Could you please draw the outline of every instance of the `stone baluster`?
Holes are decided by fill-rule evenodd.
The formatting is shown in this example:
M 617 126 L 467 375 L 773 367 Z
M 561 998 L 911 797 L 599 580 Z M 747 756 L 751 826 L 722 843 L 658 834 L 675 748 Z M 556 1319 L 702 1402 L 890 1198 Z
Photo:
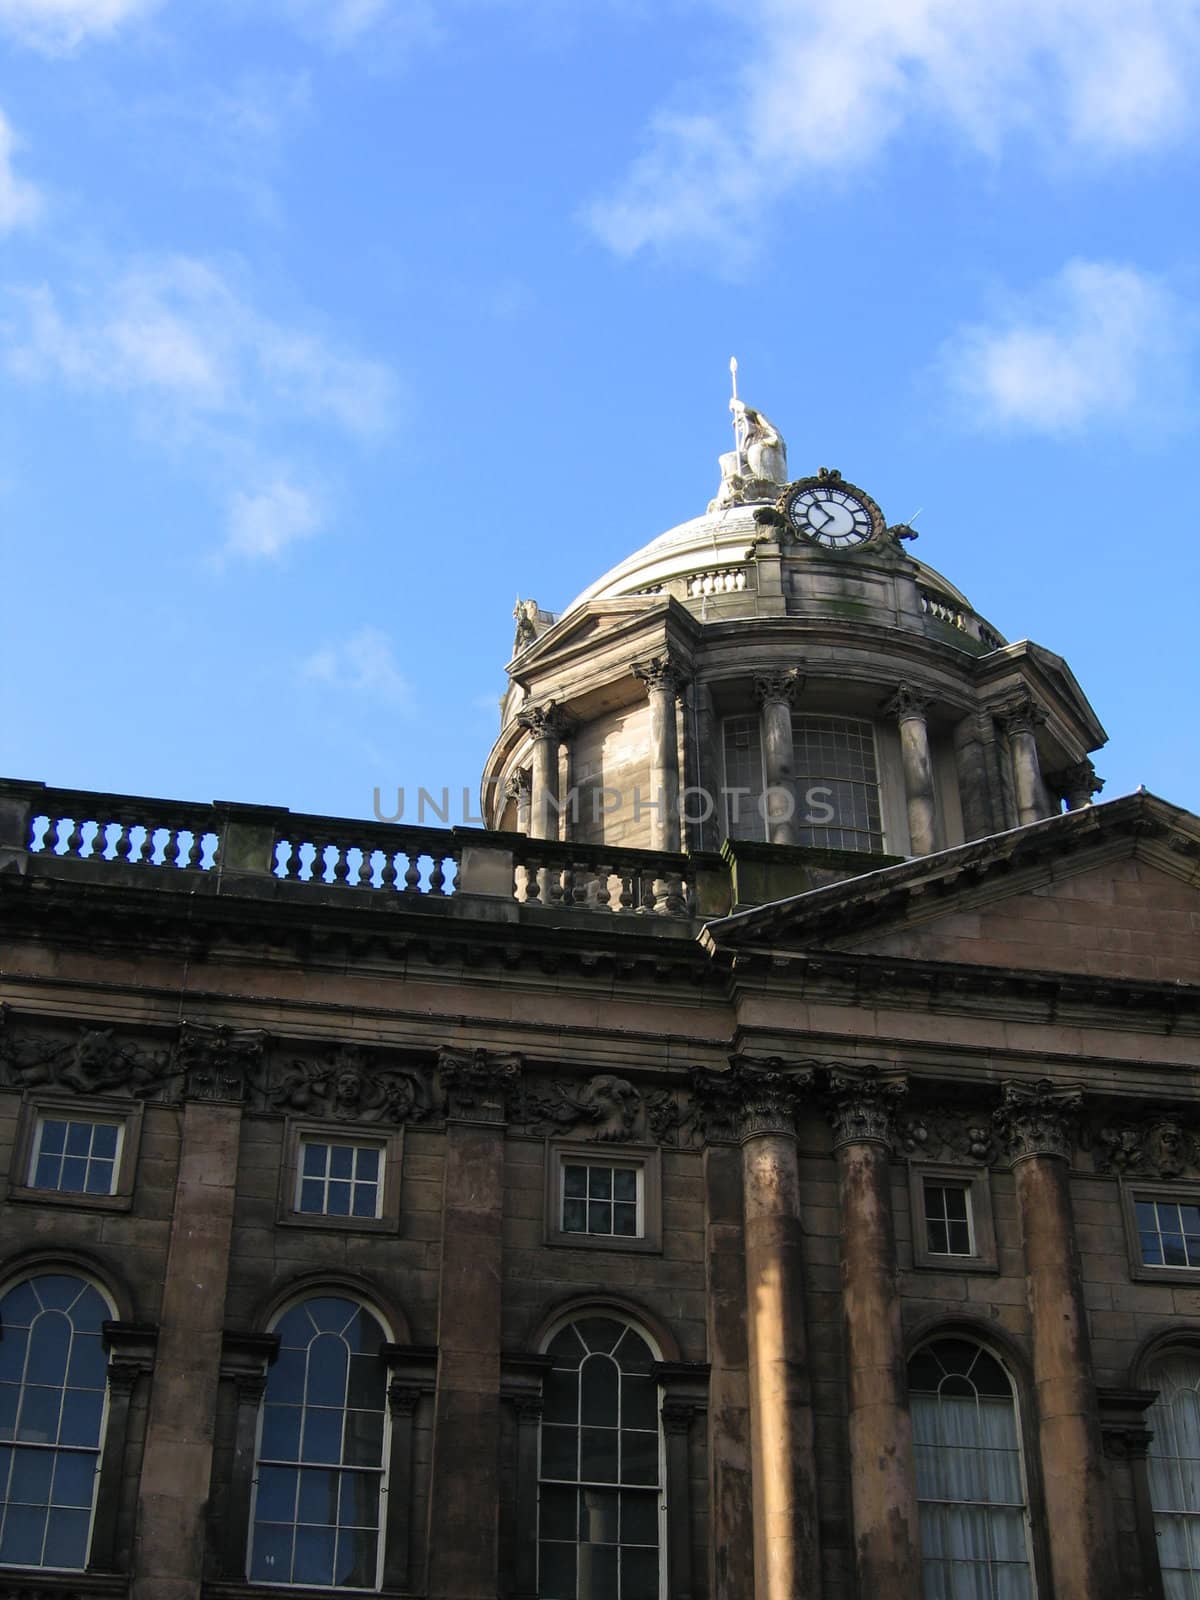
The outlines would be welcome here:
M 676 702 L 685 682 L 685 674 L 681 664 L 668 653 L 634 665 L 633 676 L 646 684 L 650 711 L 650 787 L 651 849 L 675 853 L 681 849 L 679 790 L 678 738 Z
M 1029 694 L 1025 693 L 1001 709 L 1000 715 L 1010 746 L 1018 821 L 1021 826 L 1044 819 L 1049 813 L 1040 767 L 1040 760 L 1036 740 L 1036 728 L 1046 721 L 1046 715 Z
M 1115 1600 L 1117 1565 L 1111 1534 L 1113 1514 L 1105 1478 L 1097 1396 L 1093 1380 L 1089 1332 L 1069 1188 L 1069 1168 L 1074 1126 L 1082 1104 L 1081 1089 L 1042 1081 L 1034 1084 L 1004 1083 L 1002 1104 L 993 1115 L 1004 1151 L 1013 1168 L 1022 1233 L 1032 1331 L 1033 1373 L 1037 1398 L 1038 1440 L 1055 1600 Z
M 794 749 L 792 727 L 792 709 L 796 696 L 803 687 L 804 679 L 798 668 L 755 674 L 754 691 L 760 707 L 761 735 L 765 767 L 768 841 L 774 844 L 795 845 L 797 836 L 795 818 L 797 803 L 794 787 Z
M 847 1361 L 852 1510 L 859 1593 L 864 1596 L 916 1596 L 920 1586 L 920 1559 L 911 1418 L 908 1407 L 890 1183 L 891 1131 L 894 1112 L 908 1091 L 904 1078 L 866 1066 L 832 1069 L 826 1099 L 838 1169 L 841 1216 L 841 1266 Z
M 1082 809 L 1093 804 L 1093 795 L 1103 790 L 1104 780 L 1098 777 L 1090 759 L 1086 759 L 1045 776 L 1045 785 L 1050 794 L 1065 802 L 1068 810 Z
M 570 725 L 569 719 L 555 702 L 549 700 L 545 705 L 529 707 L 517 716 L 520 726 L 530 733 L 532 740 L 532 754 L 529 832 L 532 837 L 557 840 L 560 835 L 559 774 L 558 751 Z
M 757 1063 L 735 1056 L 729 1073 L 694 1073 L 692 1082 L 710 1134 L 732 1133 L 741 1142 L 745 1249 L 746 1325 L 751 1433 L 755 1600 L 793 1600 L 822 1593 L 811 1386 L 803 1296 L 803 1260 L 795 1113 L 810 1093 L 814 1074 L 808 1069 L 784 1071 L 779 1061 Z
M 901 683 L 884 707 L 885 714 L 896 717 L 900 738 L 911 852 L 915 856 L 931 855 L 937 847 L 936 803 L 935 789 L 925 710 L 930 702 L 930 698 L 907 683 Z

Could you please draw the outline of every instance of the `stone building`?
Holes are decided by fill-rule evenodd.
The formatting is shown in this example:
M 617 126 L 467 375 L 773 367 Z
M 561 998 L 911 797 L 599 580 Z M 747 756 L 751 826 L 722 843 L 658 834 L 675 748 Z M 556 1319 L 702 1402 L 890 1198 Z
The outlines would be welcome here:
M 710 512 L 654 540 L 557 615 L 523 602 L 499 738 L 484 768 L 485 828 L 438 829 L 3 784 L 0 803 L 0 1600 L 233 1600 L 334 1588 L 445 1600 L 959 1600 L 1171 1600 L 1200 1593 L 1200 820 L 1145 793 L 1093 805 L 1102 728 L 1063 660 L 1041 645 L 1006 642 L 861 491 L 830 471 L 789 481 L 779 434 L 747 407 Z

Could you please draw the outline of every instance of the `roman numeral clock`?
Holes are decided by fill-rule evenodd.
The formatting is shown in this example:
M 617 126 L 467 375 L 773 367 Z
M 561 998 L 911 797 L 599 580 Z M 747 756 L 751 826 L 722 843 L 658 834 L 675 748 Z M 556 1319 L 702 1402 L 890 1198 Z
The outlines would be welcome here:
M 885 521 L 879 507 L 860 489 L 843 481 L 837 472 L 824 468 L 818 477 L 802 479 L 789 485 L 780 497 L 778 507 L 793 535 L 829 551 L 842 551 L 856 548 L 877 539 L 885 530 Z

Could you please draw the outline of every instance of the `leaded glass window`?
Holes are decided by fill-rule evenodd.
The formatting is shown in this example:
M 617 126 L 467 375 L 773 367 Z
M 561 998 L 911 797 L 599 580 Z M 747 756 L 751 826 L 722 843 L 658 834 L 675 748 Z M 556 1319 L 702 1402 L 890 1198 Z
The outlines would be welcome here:
M 884 847 L 873 727 L 869 722 L 854 719 L 793 715 L 792 722 L 796 800 L 795 835 L 797 844 L 857 851 L 881 851 Z
M 651 1373 L 655 1357 L 646 1339 L 630 1326 L 612 1317 L 591 1316 L 569 1324 L 547 1346 L 554 1365 L 545 1377 L 539 1484 L 539 1595 L 542 1600 L 660 1600 L 660 1554 L 663 1501 L 658 1385 Z
M 376 1315 L 355 1301 L 337 1296 L 319 1296 L 294 1305 L 274 1324 L 281 1346 L 268 1372 L 261 1419 L 249 1568 L 253 1582 L 370 1589 L 379 1587 L 385 1459 L 387 1371 L 383 1348 L 389 1337 Z
M 76 1276 L 45 1272 L 18 1282 L 0 1298 L 0 1564 L 80 1571 L 86 1566 L 106 1415 L 107 1361 L 101 1326 L 115 1313 L 97 1287 Z
M 978 1344 L 948 1337 L 925 1346 L 910 1360 L 908 1376 L 916 1464 L 924 1600 L 1031 1600 L 1034 1591 L 1028 1532 L 1027 1501 L 1015 1398 L 1010 1378 L 998 1360 Z
M 1150 1492 L 1166 1600 L 1200 1600 L 1200 1358 L 1191 1352 L 1175 1351 L 1159 1357 L 1147 1372 L 1147 1387 L 1158 1389 L 1158 1398 L 1149 1411 L 1148 1424 L 1153 1433 L 1149 1451 Z

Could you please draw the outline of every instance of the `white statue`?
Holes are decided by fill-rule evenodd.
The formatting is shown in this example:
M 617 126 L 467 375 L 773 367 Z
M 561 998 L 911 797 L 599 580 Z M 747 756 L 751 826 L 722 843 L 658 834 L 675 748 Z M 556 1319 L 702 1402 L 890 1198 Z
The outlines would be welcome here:
M 716 497 L 710 504 L 710 511 L 736 504 L 774 499 L 771 488 L 782 486 L 788 482 L 786 447 L 782 436 L 766 416 L 740 399 L 737 393 L 737 363 L 734 357 L 729 363 L 734 387 L 729 407 L 733 418 L 735 449 L 720 456 L 721 486 Z

